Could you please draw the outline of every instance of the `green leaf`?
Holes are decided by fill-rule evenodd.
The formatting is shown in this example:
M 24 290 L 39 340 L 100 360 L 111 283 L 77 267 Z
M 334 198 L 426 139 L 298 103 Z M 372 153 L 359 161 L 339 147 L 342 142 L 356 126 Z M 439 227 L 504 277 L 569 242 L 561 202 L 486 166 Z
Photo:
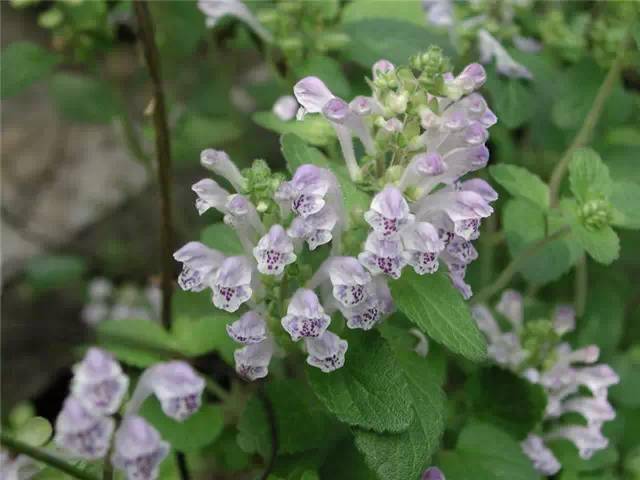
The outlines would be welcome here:
M 616 227 L 632 229 L 640 229 L 640 210 L 638 207 L 640 204 L 640 185 L 627 181 L 621 181 L 613 184 L 610 200 L 614 209 L 612 223 Z
M 26 269 L 26 279 L 30 287 L 37 292 L 43 292 L 52 289 L 65 287 L 80 281 L 83 277 L 87 269 L 86 260 L 80 256 L 62 255 L 45 255 L 30 260 Z
M 492 177 L 513 196 L 520 197 L 529 200 L 546 211 L 549 207 L 549 188 L 538 176 L 530 172 L 525 168 L 513 165 L 503 164 L 490 166 L 490 172 Z
M 173 132 L 172 154 L 177 165 L 197 165 L 200 151 L 206 148 L 217 147 L 238 139 L 243 134 L 240 126 L 230 118 L 218 118 L 205 116 L 194 112 L 187 112 L 179 119 Z
M 430 458 L 438 446 L 444 427 L 445 399 L 436 379 L 427 367 L 429 360 L 415 356 L 398 355 L 398 362 L 409 386 L 409 395 L 406 400 L 411 403 L 415 412 L 413 420 L 407 431 L 397 434 L 383 434 L 358 428 L 354 429 L 356 446 L 362 452 L 369 467 L 376 472 L 379 478 L 386 480 L 401 480 L 417 478 L 429 464 Z
M 251 453 L 258 453 L 264 458 L 269 458 L 271 451 L 271 428 L 267 413 L 262 402 L 257 396 L 253 396 L 247 403 L 238 423 L 238 429 L 237 442 L 239 446 L 244 452 Z
M 185 355 L 192 357 L 198 356 L 217 351 L 228 364 L 233 364 L 233 353 L 237 346 L 230 338 L 226 331 L 226 325 L 237 319 L 239 317 L 215 310 L 211 307 L 211 315 L 194 319 L 182 314 L 175 317 L 172 326 L 172 330 L 177 349 Z
M 183 452 L 191 452 L 199 450 L 213 442 L 223 430 L 224 424 L 222 409 L 218 405 L 210 404 L 203 404 L 198 411 L 183 422 L 179 422 L 165 415 L 157 399 L 153 396 L 143 404 L 140 414 L 150 422 L 159 432 L 162 438 L 171 444 L 174 449 Z
M 324 56 L 315 56 L 308 59 L 303 66 L 296 70 L 296 74 L 297 78 L 301 78 L 312 75 L 321 79 L 335 95 L 342 98 L 346 98 L 351 96 L 351 90 L 350 85 L 342 70 L 341 64 L 332 58 Z
M 368 69 L 378 60 L 382 58 L 386 59 L 397 65 L 406 64 L 411 56 L 425 50 L 431 45 L 436 45 L 442 48 L 448 56 L 453 52 L 449 40 L 445 34 L 438 33 L 410 22 L 384 18 L 370 18 L 343 24 L 344 31 L 351 37 L 351 42 L 344 53 L 347 58 Z
M 390 1 L 368 0 L 356 0 L 347 4 L 344 8 L 342 14 L 342 19 L 343 23 L 348 23 L 370 18 L 389 19 L 395 19 L 401 21 L 409 22 L 423 28 L 425 21 L 425 14 L 420 2 L 415 0 L 398 0 Z
M 71 120 L 90 123 L 107 123 L 121 111 L 120 103 L 109 84 L 105 81 L 81 75 L 64 73 L 57 73 L 51 80 L 50 87 L 51 93 L 58 108 L 63 115 Z
M 597 152 L 586 147 L 573 151 L 569 165 L 569 178 L 572 193 L 581 204 L 593 199 L 604 199 L 608 198 L 612 190 L 612 184 L 608 168 L 601 159 Z
M 413 418 L 413 412 L 406 399 L 409 393 L 407 384 L 389 347 L 375 331 L 349 338 L 349 348 L 346 354 L 345 366 L 330 374 L 326 374 L 315 368 L 307 368 L 308 376 L 313 390 L 327 408 L 343 422 L 352 425 L 383 432 L 387 431 L 398 432 L 407 430 Z
M 144 368 L 160 361 L 166 360 L 175 354 L 175 344 L 170 334 L 157 322 L 150 320 L 128 319 L 108 320 L 99 324 L 96 329 L 99 344 L 114 354 L 120 361 L 137 367 Z
M 254 113 L 252 118 L 255 123 L 264 128 L 282 134 L 292 133 L 298 136 L 310 144 L 316 146 L 326 146 L 335 140 L 335 131 L 329 122 L 320 115 L 306 115 L 304 120 L 299 121 L 294 119 L 287 121 L 280 120 L 275 114 L 269 111 Z
M 486 86 L 491 95 L 491 107 L 499 118 L 499 122 L 508 128 L 514 129 L 519 127 L 531 119 L 536 114 L 536 96 L 531 88 L 523 80 L 508 78 L 496 73 L 494 67 L 488 68 L 488 76 Z
M 210 248 L 216 249 L 228 255 L 241 255 L 244 251 L 235 231 L 229 226 L 223 223 L 216 223 L 205 228 L 202 232 L 200 237 L 200 241 Z
M 356 448 L 352 437 L 346 437 L 341 442 L 336 444 L 330 453 L 322 466 L 321 475 L 321 479 L 342 480 L 370 480 L 376 477 L 365 463 L 363 456 Z
M 194 2 L 153 2 L 152 11 L 155 29 L 156 42 L 161 53 L 161 58 L 165 60 L 169 57 L 180 60 L 190 56 L 194 53 L 201 39 L 205 37 L 207 30 L 204 17 Z M 182 62 L 175 61 L 166 63 L 170 66 L 178 65 Z
M 533 430 L 543 418 L 547 400 L 545 391 L 538 385 L 533 384 L 509 371 L 496 367 L 482 369 L 469 379 L 464 389 L 475 416 L 480 420 L 500 428 L 520 440 L 525 438 L 527 434 Z
M 469 472 L 473 472 L 473 480 L 538 480 L 539 476 L 535 471 L 530 460 L 524 455 L 518 442 L 502 430 L 488 424 L 480 423 L 472 423 L 464 428 L 460 434 L 456 448 L 453 455 L 445 455 L 440 465 L 448 480 L 469 480 Z
M 612 387 L 609 391 L 611 397 L 615 402 L 627 407 L 638 409 L 640 406 L 640 347 L 636 346 L 624 354 L 620 354 L 613 358 L 612 366 L 616 372 L 620 377 L 620 382 Z
M 600 348 L 601 357 L 606 357 L 614 352 L 621 339 L 623 333 L 625 310 L 625 301 L 623 296 L 619 291 L 619 287 L 614 286 L 602 279 L 598 279 L 592 287 L 597 284 L 597 288 L 591 288 L 588 295 L 584 314 L 580 321 L 580 327 L 576 335 L 576 347 L 582 347 L 595 344 Z
M 502 221 L 508 247 L 512 257 L 514 257 L 535 242 L 545 237 L 547 231 L 551 233 L 561 227 L 560 218 L 549 214 L 548 224 L 543 211 L 530 202 L 520 199 L 511 199 L 504 206 Z M 572 236 L 568 235 L 552 242 L 543 247 L 538 253 L 533 255 L 521 265 L 520 272 L 527 281 L 536 284 L 544 284 L 555 280 L 570 270 L 583 251 Z
M 15 95 L 19 93 L 37 81 L 47 77 L 61 60 L 60 56 L 52 53 L 31 42 L 26 42 L 18 41 L 10 44 L 4 48 L 0 54 L 0 63 L 1 67 L 0 80 L 0 98 L 6 98 Z
M 20 426 L 20 427 L 15 433 L 16 439 L 34 447 L 39 447 L 45 445 L 51 437 L 53 431 L 51 425 L 48 420 L 42 417 L 37 416 L 30 418 Z
M 368 208 L 370 201 L 369 195 L 359 190 L 350 179 L 347 170 L 345 166 L 330 162 L 318 149 L 309 146 L 299 137 L 293 134 L 284 134 L 281 138 L 281 150 L 287 162 L 287 166 L 292 173 L 301 165 L 310 163 L 322 167 L 330 169 L 336 176 L 341 186 L 344 201 L 345 211 L 352 213 L 363 212 Z
M 589 229 L 579 223 L 574 223 L 573 228 L 577 240 L 593 259 L 600 263 L 607 265 L 611 263 L 619 257 L 620 249 L 619 239 L 617 234 L 609 225 L 599 229 Z
M 589 460 L 585 460 L 579 457 L 577 449 L 574 444 L 564 439 L 550 440 L 547 444 L 562 465 L 567 471 L 584 472 L 589 472 L 598 470 L 616 464 L 619 456 L 615 447 L 611 446 L 595 453 Z
M 445 346 L 452 351 L 474 361 L 479 361 L 484 359 L 486 355 L 486 343 L 470 314 L 469 308 L 458 291 L 453 287 L 449 278 L 443 273 L 439 272 L 435 274 L 421 276 L 406 268 L 399 280 L 392 281 L 390 285 L 396 307 L 431 338 Z

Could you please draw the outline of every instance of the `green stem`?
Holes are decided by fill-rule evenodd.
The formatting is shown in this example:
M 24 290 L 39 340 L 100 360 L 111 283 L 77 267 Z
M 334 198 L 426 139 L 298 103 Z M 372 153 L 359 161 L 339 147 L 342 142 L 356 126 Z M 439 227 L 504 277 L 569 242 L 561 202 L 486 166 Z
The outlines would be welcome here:
M 152 82 L 154 103 L 153 115 L 158 165 L 158 177 L 160 188 L 162 226 L 161 230 L 162 280 L 162 322 L 168 328 L 171 324 L 171 306 L 173 283 L 173 262 L 172 258 L 173 242 L 173 234 L 171 204 L 171 159 L 170 136 L 168 125 L 159 54 L 155 40 L 154 30 L 147 0 L 135 0 L 133 4 L 138 26 L 138 33 L 142 45 L 148 72 Z
M 494 282 L 483 289 L 473 297 L 472 304 L 476 304 L 484 302 L 488 300 L 494 295 L 502 290 L 508 285 L 512 278 L 520 269 L 522 265 L 526 260 L 535 255 L 543 248 L 550 243 L 564 236 L 570 232 L 570 226 L 565 226 L 552 234 L 537 241 L 531 244 L 517 255 L 505 268 Z
M 10 436 L 4 431 L 0 431 L 0 443 L 13 452 L 26 455 L 37 461 L 39 461 L 74 478 L 82 480 L 99 480 L 98 478 L 54 455 L 41 448 L 33 447 Z
M 227 402 L 230 398 L 229 392 L 219 385 L 212 379 L 208 377 L 205 377 L 206 381 L 206 390 L 212 394 L 218 397 L 223 402 Z
M 579 259 L 576 265 L 575 272 L 575 289 L 574 306 L 577 318 L 581 318 L 584 313 L 587 299 L 588 285 L 588 273 L 586 256 L 583 254 Z
M 624 41 L 605 79 L 601 85 L 592 104 L 591 108 L 575 138 L 554 169 L 549 182 L 550 198 L 550 203 L 552 207 L 558 205 L 560 187 L 574 151 L 579 148 L 587 145 L 596 126 L 604 108 L 606 101 L 612 92 L 623 66 L 623 60 L 626 41 Z
M 480 247 L 481 251 L 480 257 L 482 262 L 481 267 L 481 274 L 482 284 L 484 285 L 489 283 L 493 275 L 495 252 L 495 246 L 491 240 L 496 235 L 497 223 L 497 215 L 492 215 L 487 220 L 485 230 L 482 235 Z

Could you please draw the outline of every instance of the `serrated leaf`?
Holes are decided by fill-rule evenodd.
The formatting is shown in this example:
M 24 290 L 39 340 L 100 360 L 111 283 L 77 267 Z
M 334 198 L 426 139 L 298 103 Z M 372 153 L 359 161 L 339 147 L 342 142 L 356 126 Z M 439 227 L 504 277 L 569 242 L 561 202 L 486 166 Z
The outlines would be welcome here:
M 365 335 L 354 335 L 350 338 L 344 366 L 329 375 L 309 366 L 307 370 L 312 389 L 327 408 L 341 421 L 350 425 L 382 432 L 400 432 L 406 430 L 412 422 L 413 412 L 405 397 L 409 394 L 409 388 L 389 347 L 376 332 L 370 332 Z
M 380 479 L 389 480 L 401 480 L 417 478 L 428 465 L 431 456 L 437 448 L 444 428 L 445 397 L 438 384 L 437 380 L 426 366 L 428 359 L 412 356 L 398 355 L 397 359 L 409 386 L 409 395 L 407 399 L 415 410 L 414 418 L 407 431 L 397 434 L 383 434 L 356 428 L 354 430 L 356 446 L 362 452 L 369 467 L 376 472 Z
M 255 112 L 252 118 L 255 123 L 264 128 L 280 134 L 285 134 L 290 133 L 298 136 L 310 144 L 316 146 L 325 146 L 334 141 L 335 137 L 335 131 L 328 121 L 320 115 L 309 115 L 305 116 L 304 120 L 299 121 L 294 119 L 287 121 L 280 120 L 274 113 L 266 112 Z
M 210 404 L 203 404 L 197 412 L 183 422 L 179 422 L 165 415 L 157 399 L 153 396 L 143 404 L 140 414 L 150 422 L 159 432 L 162 438 L 168 442 L 177 450 L 183 452 L 191 452 L 199 450 L 213 442 L 223 430 L 224 424 L 222 409 L 218 405 Z
M 561 228 L 561 218 L 549 214 L 548 224 L 543 211 L 531 203 L 520 199 L 512 199 L 506 203 L 503 212 L 502 220 L 508 247 L 513 258 L 523 250 L 535 242 L 545 237 L 547 230 L 550 234 Z M 520 272 L 527 281 L 537 284 L 544 284 L 555 280 L 570 270 L 583 251 L 571 235 L 567 235 L 548 244 L 524 262 L 520 268 Z
M 612 189 L 612 184 L 608 168 L 594 150 L 587 148 L 581 148 L 573 152 L 571 158 L 569 165 L 569 179 L 572 193 L 581 204 L 593 199 L 605 199 L 609 197 Z
M 217 223 L 207 227 L 201 232 L 200 241 L 209 247 L 220 251 L 228 255 L 241 255 L 244 251 L 235 231 L 229 226 L 223 223 Z
M 501 430 L 488 424 L 480 423 L 472 423 L 464 428 L 460 434 L 456 448 L 453 456 L 443 456 L 444 461 L 440 465 L 444 472 L 447 480 L 468 480 L 469 472 L 474 472 L 474 479 L 479 480 L 538 480 L 539 476 L 535 471 L 530 460 L 524 455 L 518 442 Z
M 4 48 L 0 54 L 0 62 L 1 68 L 0 79 L 0 98 L 6 98 L 17 94 L 27 88 L 35 82 L 48 76 L 61 59 L 59 55 L 52 53 L 33 43 L 20 41 L 11 43 Z
M 97 338 L 100 345 L 111 352 L 122 362 L 138 367 L 143 368 L 172 357 L 175 351 L 173 338 L 159 323 L 151 320 L 127 319 L 120 320 L 108 320 L 100 323 L 96 329 Z
M 545 391 L 538 385 L 533 384 L 509 371 L 496 367 L 481 369 L 469 379 L 464 389 L 471 405 L 475 416 L 480 420 L 500 428 L 512 435 L 519 440 L 524 439 L 528 433 L 532 431 L 543 418 L 547 400 Z
M 490 172 L 493 178 L 513 196 L 520 197 L 528 200 L 545 210 L 549 208 L 549 188 L 538 176 L 530 172 L 525 168 L 513 165 L 501 164 L 490 167 Z
M 424 50 L 431 45 L 436 45 L 442 48 L 447 55 L 453 53 L 450 42 L 447 36 L 409 22 L 394 19 L 380 18 L 369 18 L 343 24 L 343 30 L 351 37 L 351 42 L 344 53 L 347 58 L 368 69 L 378 60 L 382 58 L 387 59 L 397 65 L 407 63 L 410 57 Z
M 442 344 L 452 351 L 474 361 L 480 361 L 486 357 L 486 344 L 483 336 L 478 329 L 470 314 L 469 308 L 457 290 L 453 287 L 449 278 L 443 273 L 439 272 L 435 274 L 421 276 L 416 274 L 413 270 L 405 269 L 401 278 L 389 283 L 397 309 L 406 315 L 421 330 L 434 340 Z
M 610 200 L 613 207 L 613 214 L 612 225 L 621 228 L 636 229 L 640 229 L 640 210 L 638 207 L 640 204 L 640 185 L 627 181 L 621 181 L 613 184 Z
M 226 325 L 239 317 L 211 308 L 211 314 L 196 319 L 185 315 L 180 315 L 174 318 L 172 329 L 173 336 L 177 349 L 186 356 L 194 357 L 217 351 L 228 364 L 233 365 L 233 353 L 237 346 L 230 338 L 226 331 Z
M 120 103 L 110 85 L 104 81 L 86 76 L 76 74 L 58 73 L 51 80 L 50 85 L 51 93 L 58 108 L 63 115 L 71 120 L 90 123 L 107 123 L 120 112 Z
M 330 169 L 336 176 L 341 186 L 344 202 L 345 210 L 351 213 L 359 211 L 364 212 L 368 207 L 370 200 L 369 196 L 365 193 L 357 189 L 349 177 L 346 166 L 330 162 L 318 149 L 309 146 L 299 137 L 293 134 L 284 134 L 280 139 L 282 153 L 286 160 L 289 170 L 293 173 L 300 166 L 304 164 L 311 164 Z
M 607 265 L 611 263 L 619 257 L 620 248 L 620 244 L 618 236 L 614 230 L 608 226 L 603 227 L 599 229 L 589 229 L 579 223 L 575 223 L 573 226 L 576 238 L 581 245 L 593 259 L 600 263 Z

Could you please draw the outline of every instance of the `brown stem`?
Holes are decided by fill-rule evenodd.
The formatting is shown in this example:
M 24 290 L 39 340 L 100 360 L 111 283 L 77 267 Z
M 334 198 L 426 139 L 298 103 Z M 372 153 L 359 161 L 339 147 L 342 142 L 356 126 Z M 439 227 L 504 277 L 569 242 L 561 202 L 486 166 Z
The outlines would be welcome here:
M 152 82 L 153 94 L 153 117 L 156 145 L 158 179 L 160 188 L 161 204 L 161 217 L 162 293 L 162 321 L 165 327 L 169 327 L 171 323 L 171 301 L 173 285 L 173 263 L 172 259 L 173 243 L 173 237 L 171 203 L 171 158 L 170 139 L 158 49 L 155 40 L 153 24 L 146 0 L 135 0 L 133 4 L 138 26 L 138 34 L 142 45 L 148 72 Z

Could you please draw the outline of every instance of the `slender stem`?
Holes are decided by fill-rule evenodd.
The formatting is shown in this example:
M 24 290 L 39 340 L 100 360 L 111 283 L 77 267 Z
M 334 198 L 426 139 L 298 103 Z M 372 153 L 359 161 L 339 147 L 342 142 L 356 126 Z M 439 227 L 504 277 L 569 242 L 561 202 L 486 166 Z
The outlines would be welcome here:
M 229 392 L 219 385 L 212 379 L 206 376 L 206 384 L 205 386 L 207 391 L 216 396 L 221 400 L 225 402 L 231 398 Z
M 512 278 L 520 269 L 522 265 L 526 260 L 535 255 L 544 247 L 548 244 L 562 237 L 570 232 L 570 226 L 565 226 L 548 236 L 540 239 L 532 243 L 515 257 L 500 274 L 494 282 L 483 289 L 473 297 L 472 304 L 477 304 L 488 300 L 495 294 L 504 289 L 509 283 Z
M 185 454 L 182 452 L 176 452 L 176 460 L 181 480 L 190 480 L 191 477 L 189 472 Z
M 139 29 L 139 37 L 142 43 L 147 68 L 152 82 L 154 107 L 153 114 L 158 165 L 158 177 L 160 188 L 162 224 L 161 232 L 162 278 L 162 320 L 165 327 L 169 327 L 171 323 L 171 302 L 173 283 L 173 263 L 172 259 L 173 239 L 171 204 L 171 162 L 170 135 L 168 126 L 158 49 L 155 42 L 153 23 L 146 0 L 135 0 L 133 3 Z
M 551 176 L 549 184 L 550 194 L 550 202 L 551 206 L 556 206 L 558 202 L 560 186 L 569 165 L 572 155 L 575 150 L 588 144 L 594 129 L 597 124 L 608 98 L 612 92 L 622 68 L 626 41 L 624 41 L 605 79 L 601 85 L 592 104 L 591 108 L 575 138 L 554 169 Z
M 48 452 L 44 449 L 33 447 L 10 436 L 4 431 L 0 431 L 0 443 L 8 449 L 20 454 L 25 454 L 33 459 L 44 463 L 53 468 L 65 473 L 74 478 L 82 480 L 99 480 L 97 477 L 87 472 Z
M 269 476 L 274 467 L 279 447 L 278 446 L 278 434 L 273 406 L 263 388 L 259 389 L 258 394 L 264 405 L 270 427 L 271 441 L 271 454 L 264 471 L 260 477 L 260 480 L 266 480 Z
M 575 272 L 575 289 L 574 306 L 577 318 L 581 317 L 584 313 L 587 299 L 588 283 L 588 272 L 586 256 L 583 254 L 579 259 L 576 265 Z

